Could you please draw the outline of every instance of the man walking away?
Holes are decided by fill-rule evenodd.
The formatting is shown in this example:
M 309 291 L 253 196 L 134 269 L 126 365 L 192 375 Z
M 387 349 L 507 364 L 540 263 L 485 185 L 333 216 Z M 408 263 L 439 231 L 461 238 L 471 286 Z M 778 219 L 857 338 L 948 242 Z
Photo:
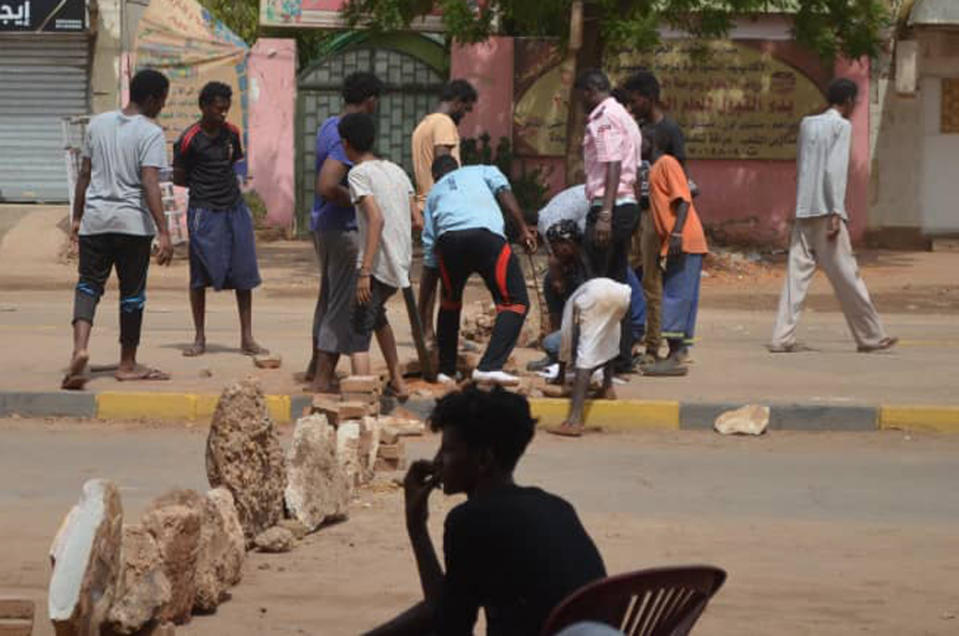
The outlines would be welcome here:
M 198 95 L 201 120 L 188 128 L 174 145 L 174 184 L 189 188 L 188 221 L 189 232 L 190 300 L 195 330 L 194 344 L 182 353 L 189 357 L 203 355 L 206 349 L 205 314 L 206 287 L 235 290 L 240 324 L 240 351 L 246 355 L 257 355 L 269 352 L 256 343 L 252 334 L 252 290 L 261 283 L 256 257 L 252 217 L 241 194 L 234 166 L 244 155 L 239 129 L 225 120 L 231 106 L 232 89 L 222 82 L 208 82 Z
M 417 190 L 418 218 L 414 220 L 415 227 L 422 227 L 422 214 L 426 199 L 433 185 L 432 166 L 435 159 L 444 155 L 450 155 L 460 164 L 460 139 L 457 127 L 461 121 L 474 107 L 478 99 L 478 91 L 465 79 L 454 79 L 443 87 L 440 97 L 440 102 L 436 109 L 421 120 L 413 132 L 411 146 Z M 438 279 L 437 271 L 426 267 L 421 276 L 418 304 L 426 341 L 432 346 L 434 336 L 435 289 Z
M 389 392 L 401 399 L 407 399 L 408 393 L 399 368 L 395 337 L 387 318 L 385 304 L 398 288 L 408 287 L 412 253 L 411 225 L 415 207 L 413 186 L 402 168 L 386 160 L 376 158 L 372 151 L 375 135 L 373 118 L 363 112 L 343 116 L 338 127 L 345 153 L 353 164 L 348 177 L 351 197 L 358 210 L 359 246 L 353 325 L 360 342 L 357 346 L 355 372 L 363 376 L 370 373 L 369 351 L 371 335 L 375 332 L 390 375 Z
M 427 200 L 423 230 L 424 263 L 438 270 L 442 279 L 442 298 L 438 321 L 439 377 L 440 382 L 452 382 L 456 371 L 456 357 L 463 290 L 470 275 L 475 271 L 481 275 L 496 304 L 497 316 L 489 344 L 472 376 L 474 380 L 502 384 L 517 384 L 520 378 L 501 371 L 519 337 L 529 307 L 528 296 L 521 266 L 506 239 L 502 209 L 509 213 L 518 229 L 525 248 L 532 253 L 536 247 L 535 234 L 526 226 L 522 213 L 505 176 L 494 166 L 477 165 L 460 168 L 452 155 L 442 155 L 434 161 L 433 176 L 436 182 Z
M 170 376 L 157 369 L 139 365 L 136 360 L 146 296 L 145 291 L 152 242 L 155 234 L 158 242 L 157 262 L 161 265 L 169 264 L 173 252 L 159 189 L 159 171 L 168 167 L 163 130 L 153 120 L 165 105 L 170 83 L 164 75 L 154 70 L 142 70 L 130 82 L 130 102 L 124 109 L 95 116 L 87 127 L 82 153 L 82 163 L 76 186 L 72 222 L 72 239 L 79 244 L 79 279 L 75 289 L 73 328 L 74 346 L 68 372 L 62 383 L 62 389 L 81 390 L 87 382 L 88 345 L 96 308 L 112 268 L 116 268 L 120 294 L 120 360 L 115 376 L 117 380 L 168 380 Z
M 328 118 L 318 130 L 316 148 L 316 195 L 310 221 L 321 274 L 320 288 L 313 320 L 313 355 L 305 375 L 313 392 L 336 392 L 334 373 L 340 354 L 353 355 L 354 338 L 351 323 L 354 300 L 359 249 L 356 218 L 348 187 L 347 174 L 352 164 L 344 151 L 337 127 L 342 116 L 353 113 L 374 114 L 383 84 L 375 75 L 365 72 L 356 72 L 346 77 L 343 86 L 344 108 L 342 114 Z
M 854 82 L 843 77 L 831 82 L 827 92 L 830 107 L 822 114 L 802 119 L 797 146 L 797 191 L 796 218 L 791 237 L 787 274 L 780 300 L 776 324 L 769 350 L 776 353 L 801 351 L 796 339 L 796 330 L 803 303 L 817 265 L 823 268 L 838 298 L 840 305 L 860 352 L 870 352 L 891 348 L 899 339 L 887 335 L 862 279 L 853 253 L 847 228 L 848 218 L 845 201 L 852 128 L 849 119 L 857 105 L 858 88 Z
M 626 284 L 631 238 L 639 218 L 639 208 L 635 190 L 641 158 L 641 133 L 635 120 L 612 95 L 608 77 L 599 69 L 588 69 L 581 74 L 575 84 L 588 114 L 584 142 L 584 167 L 586 174 L 586 193 L 591 205 L 587 219 L 585 248 L 591 271 L 591 277 L 606 277 Z M 632 330 L 628 319 L 623 320 L 618 371 L 629 371 L 632 367 Z
M 584 406 L 591 378 L 596 369 L 603 368 L 603 381 L 600 397 L 607 399 L 616 399 L 612 384 L 613 374 L 613 361 L 618 354 L 621 334 L 620 324 L 630 307 L 630 287 L 607 278 L 594 278 L 581 285 L 571 296 L 565 306 L 562 319 L 559 373 L 554 382 L 564 386 L 566 379 L 566 369 L 570 366 L 576 368 L 568 418 L 559 426 L 548 429 L 551 434 L 575 437 L 582 435 L 584 424 Z

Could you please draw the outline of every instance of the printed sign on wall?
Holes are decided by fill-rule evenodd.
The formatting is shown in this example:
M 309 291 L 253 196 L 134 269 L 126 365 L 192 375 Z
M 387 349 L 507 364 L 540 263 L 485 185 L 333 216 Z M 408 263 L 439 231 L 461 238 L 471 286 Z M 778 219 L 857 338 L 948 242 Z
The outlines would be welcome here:
M 690 40 L 668 40 L 651 52 L 643 54 L 627 53 L 614 60 L 613 81 L 622 80 L 638 67 L 654 71 L 661 84 L 662 99 L 671 114 L 682 126 L 686 139 L 688 157 L 701 159 L 794 159 L 796 138 L 801 117 L 821 111 L 825 104 L 823 94 L 813 81 L 799 70 L 775 58 L 771 54 L 734 41 L 715 41 L 704 44 L 706 51 L 698 50 Z
M 85 0 L 3 0 L 0 4 L 0 31 L 80 32 L 87 29 L 88 24 Z

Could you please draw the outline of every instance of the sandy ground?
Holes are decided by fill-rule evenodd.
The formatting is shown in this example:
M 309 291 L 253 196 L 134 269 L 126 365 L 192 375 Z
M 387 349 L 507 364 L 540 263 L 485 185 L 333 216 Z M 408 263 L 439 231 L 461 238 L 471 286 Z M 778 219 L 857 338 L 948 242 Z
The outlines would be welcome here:
M 918 403 L 959 403 L 959 393 L 951 389 L 959 379 L 955 364 L 959 349 L 959 286 L 954 279 L 959 253 L 864 252 L 860 258 L 864 275 L 889 331 L 901 337 L 901 345 L 888 354 L 858 355 L 827 282 L 820 276 L 814 281 L 799 337 L 817 351 L 786 356 L 769 354 L 764 347 L 770 335 L 784 268 L 782 262 L 718 261 L 704 280 L 693 368 L 686 378 L 629 378 L 629 384 L 617 388 L 621 397 L 699 401 L 811 402 L 833 404 Z M 309 360 L 309 334 L 318 280 L 312 247 L 306 242 L 288 241 L 262 244 L 258 247 L 264 285 L 255 293 L 255 333 L 261 342 L 283 356 L 284 367 L 276 371 L 256 371 L 248 358 L 238 355 L 238 332 L 234 298 L 229 292 L 208 295 L 208 355 L 191 360 L 180 355 L 193 339 L 186 291 L 187 263 L 181 259 L 168 268 L 152 267 L 140 360 L 172 372 L 173 382 L 118 384 L 108 372 L 98 374 L 88 386 L 90 390 L 193 391 L 216 393 L 231 379 L 254 373 L 269 392 L 292 393 L 303 389 L 296 377 Z M 0 206 L 0 215 L 17 220 L 6 224 L 0 247 L 0 338 L 7 363 L 0 368 L 0 389 L 47 391 L 57 389 L 68 357 L 75 265 L 57 261 L 65 236 L 56 226 L 66 210 L 61 207 L 37 208 L 24 215 L 22 206 Z M 92 342 L 93 364 L 115 363 L 117 352 L 116 292 L 113 280 L 98 312 Z M 415 356 L 404 304 L 398 296 L 393 298 L 388 308 L 404 359 Z M 467 288 L 467 311 L 473 301 L 489 297 L 476 276 Z M 517 349 L 514 356 L 521 365 L 542 355 L 535 349 Z M 374 362 L 382 365 L 378 348 L 373 347 Z M 535 311 L 528 320 L 538 325 Z
M 573 502 L 599 547 L 611 573 L 667 564 L 713 563 L 729 571 L 729 580 L 708 610 L 695 633 L 710 636 L 753 634 L 955 634 L 959 628 L 959 600 L 955 586 L 959 572 L 959 500 L 953 484 L 959 467 L 959 437 L 905 435 L 901 433 L 849 434 L 774 433 L 759 439 L 731 439 L 696 432 L 596 435 L 573 441 L 537 436 L 519 468 L 518 481 L 544 486 Z M 150 499 L 172 486 L 206 488 L 203 461 L 205 429 L 143 423 L 121 424 L 13 419 L 0 422 L 0 594 L 28 595 L 38 602 L 37 636 L 53 633 L 45 618 L 45 592 L 50 572 L 45 553 L 59 520 L 76 498 L 83 479 L 99 476 L 113 478 L 121 488 L 126 520 L 134 522 Z M 215 615 L 197 617 L 177 633 L 198 635 L 355 634 L 417 601 L 418 585 L 403 526 L 401 493 L 384 478 L 378 487 L 359 491 L 348 520 L 307 537 L 291 554 L 278 555 L 249 554 L 242 581 Z M 459 499 L 436 496 L 432 502 L 431 530 L 439 543 L 442 518 Z M 410 447 L 411 457 L 433 453 L 437 440 L 427 436 Z

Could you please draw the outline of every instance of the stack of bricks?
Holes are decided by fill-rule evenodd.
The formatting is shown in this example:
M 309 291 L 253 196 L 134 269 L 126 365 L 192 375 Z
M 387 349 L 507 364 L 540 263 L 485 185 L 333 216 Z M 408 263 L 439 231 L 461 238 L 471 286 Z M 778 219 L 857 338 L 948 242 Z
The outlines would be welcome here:
M 399 431 L 394 427 L 386 425 L 380 428 L 379 435 L 379 444 L 376 459 L 373 466 L 375 472 L 406 470 L 406 460 L 405 445 Z
M 367 409 L 367 415 L 376 416 L 380 414 L 380 399 L 382 392 L 382 379 L 378 376 L 364 376 L 352 375 L 340 380 L 341 400 L 345 403 L 360 403 Z

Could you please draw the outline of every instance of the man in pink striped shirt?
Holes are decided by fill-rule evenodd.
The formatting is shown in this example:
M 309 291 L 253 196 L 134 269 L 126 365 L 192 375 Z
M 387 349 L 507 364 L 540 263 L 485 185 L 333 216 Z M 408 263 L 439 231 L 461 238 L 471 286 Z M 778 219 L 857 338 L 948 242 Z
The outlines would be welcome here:
M 626 283 L 631 239 L 638 223 L 639 211 L 636 194 L 638 170 L 641 160 L 641 133 L 633 117 L 611 94 L 611 86 L 608 77 L 599 69 L 588 69 L 578 77 L 575 86 L 588 114 L 583 144 L 586 179 L 586 194 L 590 204 L 586 225 L 584 247 L 590 277 L 606 277 L 621 283 Z M 628 319 L 623 321 L 620 355 L 616 366 L 621 372 L 632 368 L 632 333 Z

